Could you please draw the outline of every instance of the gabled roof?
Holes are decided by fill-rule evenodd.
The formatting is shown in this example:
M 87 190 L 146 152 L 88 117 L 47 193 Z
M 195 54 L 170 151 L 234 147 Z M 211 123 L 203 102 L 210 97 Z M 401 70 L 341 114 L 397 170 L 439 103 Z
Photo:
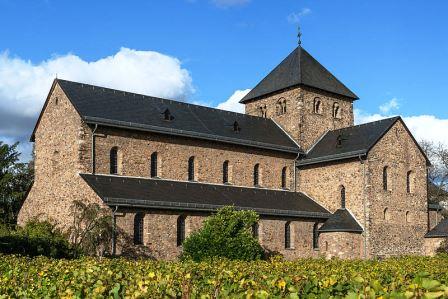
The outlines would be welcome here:
M 290 87 L 302 85 L 309 86 L 336 94 L 341 95 L 353 100 L 359 98 L 334 76 L 305 50 L 299 46 L 291 53 L 276 67 L 254 88 L 239 102 L 243 103 L 271 93 L 283 90 Z
M 84 121 L 88 123 L 114 127 L 188 137 L 228 143 L 279 151 L 297 154 L 300 150 L 297 145 L 275 122 L 270 119 L 232 112 L 170 100 L 148 96 L 58 79 L 56 81 L 60 86 Z M 238 130 L 233 130 L 236 121 Z M 169 120 L 164 119 L 167 112 Z M 35 136 L 33 131 L 32 141 Z
M 347 232 L 362 233 L 363 229 L 361 226 L 351 213 L 346 208 L 341 208 L 336 211 L 332 215 L 319 229 L 319 232 Z
M 448 218 L 445 218 L 437 225 L 431 230 L 427 233 L 426 232 L 425 238 L 448 238 Z
M 239 209 L 254 210 L 262 215 L 316 218 L 328 218 L 331 214 L 324 208 L 303 193 L 255 188 L 240 187 L 192 182 L 171 181 L 167 180 L 103 175 L 80 174 L 81 176 L 107 205 L 112 206 L 167 209 L 202 211 L 212 212 L 223 206 L 232 205 Z
M 402 121 L 400 116 L 390 118 L 364 124 L 344 128 L 336 130 L 330 131 L 323 135 L 321 139 L 306 153 L 304 158 L 298 162 L 298 165 L 308 165 L 325 162 L 334 161 L 358 157 L 367 155 L 374 146 L 390 129 L 398 120 Z M 429 161 L 425 154 L 404 123 L 402 122 L 404 126 L 429 164 Z

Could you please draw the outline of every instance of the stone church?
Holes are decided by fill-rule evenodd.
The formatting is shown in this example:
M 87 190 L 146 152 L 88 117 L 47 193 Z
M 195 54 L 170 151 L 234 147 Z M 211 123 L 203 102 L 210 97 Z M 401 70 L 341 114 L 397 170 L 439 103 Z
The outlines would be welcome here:
M 241 100 L 245 107 L 245 115 L 176 101 L 57 79 L 53 83 L 31 137 L 35 147 L 35 181 L 20 212 L 18 223 L 23 226 L 31 217 L 49 218 L 66 228 L 73 221 L 70 210 L 75 199 L 109 208 L 118 232 L 112 251 L 123 255 L 139 248 L 158 259 L 175 259 L 182 252 L 182 243 L 189 234 L 200 228 L 204 219 L 219 208 L 228 205 L 256 211 L 261 218 L 253 228 L 254 235 L 267 252 L 278 252 L 288 259 L 307 257 L 373 258 L 409 254 L 432 254 L 439 243 L 448 236 L 448 224 L 440 220 L 438 207 L 427 203 L 427 168 L 430 163 L 400 116 L 360 125 L 354 125 L 353 104 L 359 98 L 305 50 L 300 45 L 290 54 Z M 123 235 L 128 236 L 125 242 L 117 242 Z

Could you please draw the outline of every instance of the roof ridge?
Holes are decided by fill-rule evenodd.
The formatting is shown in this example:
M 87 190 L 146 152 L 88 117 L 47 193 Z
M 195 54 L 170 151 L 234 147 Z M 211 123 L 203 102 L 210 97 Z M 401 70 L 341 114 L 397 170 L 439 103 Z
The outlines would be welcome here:
M 94 85 L 92 84 L 79 82 L 68 80 L 57 78 L 56 81 L 57 82 L 61 81 L 73 84 L 91 86 L 89 87 L 99 88 L 111 91 L 127 93 L 128 94 L 142 97 L 150 99 L 156 99 L 164 101 L 169 101 L 175 103 L 173 104 L 178 104 L 213 110 L 216 110 L 226 112 L 230 114 L 235 114 L 239 116 L 243 116 L 263 120 L 261 119 L 267 120 L 269 119 L 253 115 L 226 110 L 197 104 L 176 100 L 143 94 L 139 93 L 131 92 L 123 90 L 115 89 L 98 85 Z
M 374 121 L 360 124 L 346 127 L 338 129 L 332 130 L 330 130 L 326 133 L 331 132 L 335 132 L 350 129 L 358 127 L 366 126 L 367 125 L 371 125 L 383 122 L 392 120 L 393 119 L 399 119 L 402 117 L 400 116 L 392 116 L 394 117 L 390 117 Z

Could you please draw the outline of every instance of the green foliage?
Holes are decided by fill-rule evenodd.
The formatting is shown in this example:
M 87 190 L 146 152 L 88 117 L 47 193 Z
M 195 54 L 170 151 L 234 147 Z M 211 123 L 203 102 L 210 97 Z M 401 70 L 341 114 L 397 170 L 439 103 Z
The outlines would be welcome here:
M 199 261 L 216 257 L 222 257 L 234 260 L 244 260 L 248 261 L 263 258 L 263 250 L 259 243 L 252 235 L 251 230 L 252 226 L 258 221 L 258 215 L 252 211 L 237 211 L 232 207 L 225 207 L 217 211 L 217 214 L 211 216 L 206 219 L 203 228 L 196 232 L 186 239 L 183 245 L 183 259 L 191 259 L 195 261 Z
M 15 224 L 16 222 L 18 213 L 23 203 L 27 191 L 31 186 L 33 179 L 33 172 L 30 164 L 18 162 L 20 154 L 17 150 L 18 143 L 11 146 L 0 141 L 0 222 L 11 224 Z
M 0 229 L 0 253 L 13 254 L 18 254 L 32 256 L 36 256 L 41 255 L 56 258 L 64 258 L 73 257 L 74 253 L 66 237 L 55 226 L 48 222 L 40 222 L 36 220 L 32 220 L 26 224 L 24 228 L 18 228 L 17 230 L 10 227 L 9 228 L 4 225 Z
M 216 259 L 205 262 L 160 262 L 149 260 L 141 260 L 85 258 L 70 260 L 59 260 L 42 257 L 34 258 L 0 255 L 0 298 L 124 298 L 309 298 L 448 298 L 448 255 L 441 255 L 433 258 L 427 257 L 407 257 L 387 259 L 382 261 L 303 259 L 292 262 L 270 261 L 232 261 L 224 259 Z

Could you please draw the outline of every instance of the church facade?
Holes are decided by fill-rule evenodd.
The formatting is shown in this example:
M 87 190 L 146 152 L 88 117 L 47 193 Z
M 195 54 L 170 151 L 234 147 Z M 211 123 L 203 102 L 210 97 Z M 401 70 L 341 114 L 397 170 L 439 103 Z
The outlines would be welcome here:
M 203 220 L 217 209 L 227 205 L 254 210 L 261 216 L 253 232 L 267 252 L 281 254 L 288 259 L 307 257 L 373 258 L 409 254 L 432 254 L 439 243 L 448 235 L 438 224 L 437 209 L 427 204 L 427 168 L 429 161 L 401 118 L 397 117 L 354 126 L 353 105 L 359 98 L 302 48 L 298 47 L 241 100 L 246 112 L 242 114 L 58 79 L 53 83 L 31 138 L 35 145 L 35 181 L 19 214 L 19 226 L 34 217 L 54 220 L 62 227 L 68 227 L 72 221 L 71 206 L 75 199 L 109 208 L 118 232 L 113 250 L 118 254 L 141 253 L 160 259 L 175 259 L 182 251 L 182 242 L 190 234 L 201 227 Z

